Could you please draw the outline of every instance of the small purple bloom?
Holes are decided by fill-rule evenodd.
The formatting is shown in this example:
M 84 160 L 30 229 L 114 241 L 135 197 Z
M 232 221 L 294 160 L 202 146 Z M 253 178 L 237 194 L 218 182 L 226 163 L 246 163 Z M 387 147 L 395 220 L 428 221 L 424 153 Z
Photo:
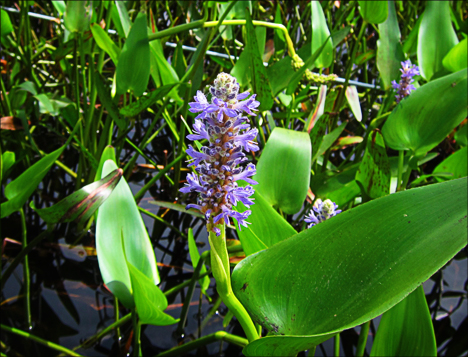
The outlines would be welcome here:
M 411 92 L 416 89 L 411 83 L 414 83 L 413 77 L 420 74 L 419 69 L 416 65 L 412 65 L 410 60 L 406 60 L 408 61 L 401 62 L 402 68 L 400 70 L 402 73 L 400 82 L 392 81 L 392 87 L 397 90 L 396 99 L 397 104 L 404 98 L 410 95 Z
M 322 201 L 321 199 L 317 199 L 314 204 L 312 209 L 309 214 L 305 216 L 304 221 L 310 224 L 306 227 L 311 229 L 311 227 L 328 219 L 342 212 L 341 210 L 337 210 L 338 205 L 329 199 Z

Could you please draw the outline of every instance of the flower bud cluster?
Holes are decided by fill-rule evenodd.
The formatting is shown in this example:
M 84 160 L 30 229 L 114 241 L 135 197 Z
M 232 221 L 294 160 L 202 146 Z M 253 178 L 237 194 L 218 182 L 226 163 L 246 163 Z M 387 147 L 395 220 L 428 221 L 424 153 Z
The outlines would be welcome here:
M 305 222 L 310 223 L 306 228 L 311 228 L 311 227 L 328 219 L 342 212 L 341 210 L 337 210 L 338 205 L 329 199 L 322 201 L 321 199 L 317 199 L 314 204 L 312 209 L 309 213 L 304 219 Z
M 401 62 L 402 67 L 403 68 L 399 70 L 402 72 L 401 78 L 399 83 L 396 83 L 396 80 L 392 81 L 392 87 L 397 90 L 396 99 L 397 104 L 404 98 L 410 95 L 411 91 L 417 89 L 411 83 L 414 81 L 412 77 L 420 74 L 418 66 L 412 65 L 410 60 L 406 60 L 408 61 Z
M 196 173 L 189 173 L 184 187 L 179 190 L 184 193 L 199 192 L 198 204 L 188 204 L 187 208 L 195 208 L 201 211 L 205 216 L 207 223 L 208 230 L 220 235 L 220 230 L 215 225 L 226 223 L 230 224 L 229 218 L 235 218 L 240 226 L 247 226 L 248 222 L 245 221 L 250 214 L 250 210 L 240 213 L 232 209 L 240 200 L 248 209 L 254 202 L 250 197 L 254 192 L 253 186 L 239 187 L 236 181 L 243 180 L 250 184 L 257 184 L 251 177 L 257 172 L 254 164 L 248 163 L 248 159 L 243 151 L 252 152 L 259 150 L 257 143 L 253 141 L 258 133 L 258 129 L 250 129 L 248 117 L 242 116 L 244 112 L 250 115 L 257 115 L 253 113 L 260 104 L 255 98 L 255 94 L 249 97 L 250 92 L 239 93 L 239 85 L 235 78 L 225 73 L 220 73 L 214 81 L 214 85 L 209 88 L 212 97 L 210 103 L 202 92 L 198 91 L 194 102 L 190 103 L 190 112 L 195 113 L 201 112 L 195 119 L 193 127 L 194 134 L 186 136 L 191 140 L 207 140 L 208 144 L 196 151 L 190 144 L 186 153 L 192 157 L 191 162 L 188 166 L 195 166 Z

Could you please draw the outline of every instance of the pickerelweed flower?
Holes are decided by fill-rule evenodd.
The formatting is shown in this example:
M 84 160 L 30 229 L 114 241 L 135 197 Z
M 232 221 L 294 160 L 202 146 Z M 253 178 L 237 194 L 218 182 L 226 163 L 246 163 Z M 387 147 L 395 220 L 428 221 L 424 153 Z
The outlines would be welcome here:
M 337 210 L 338 205 L 329 199 L 322 201 L 321 199 L 317 199 L 314 204 L 312 209 L 309 213 L 304 219 L 305 222 L 310 223 L 306 228 L 311 228 L 311 227 L 328 219 L 342 212 L 342 210 Z
M 252 211 L 237 212 L 232 209 L 240 200 L 248 209 L 254 202 L 250 197 L 254 192 L 253 186 L 239 187 L 236 181 L 243 180 L 250 184 L 258 184 L 250 178 L 256 173 L 255 164 L 249 163 L 243 167 L 249 161 L 243 150 L 247 152 L 259 150 L 257 143 L 253 141 L 258 133 L 258 129 L 250 129 L 249 119 L 243 115 L 244 112 L 250 115 L 255 115 L 256 108 L 261 104 L 255 100 L 256 94 L 250 95 L 248 91 L 238 94 L 239 85 L 234 77 L 225 73 L 219 73 L 209 91 L 212 95 L 210 104 L 202 91 L 197 91 L 194 102 L 190 103 L 190 112 L 195 113 L 201 112 L 195 119 L 193 127 L 194 134 L 186 136 L 191 140 L 208 140 L 208 146 L 202 146 L 198 152 L 190 144 L 186 153 L 192 157 L 191 162 L 188 166 L 195 166 L 196 173 L 189 173 L 184 187 L 179 190 L 184 193 L 199 192 L 198 204 L 188 204 L 187 208 L 195 208 L 199 210 L 205 215 L 208 231 L 214 231 L 218 236 L 222 233 L 215 225 L 230 223 L 230 218 L 235 218 L 240 226 L 248 226 L 246 220 Z
M 406 60 L 408 61 L 401 62 L 402 67 L 403 68 L 399 70 L 402 72 L 401 78 L 399 83 L 396 83 L 396 80 L 392 81 L 392 87 L 397 90 L 396 99 L 397 104 L 404 98 L 410 95 L 411 91 L 417 89 L 411 84 L 414 80 L 413 81 L 413 76 L 420 74 L 418 66 L 412 65 L 410 60 Z

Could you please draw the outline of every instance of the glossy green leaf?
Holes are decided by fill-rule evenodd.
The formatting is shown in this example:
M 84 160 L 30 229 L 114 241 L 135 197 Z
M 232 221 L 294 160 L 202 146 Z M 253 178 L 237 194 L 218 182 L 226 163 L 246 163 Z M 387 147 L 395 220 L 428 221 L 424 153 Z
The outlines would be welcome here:
M 142 324 L 149 324 L 159 326 L 165 326 L 177 323 L 180 319 L 175 319 L 171 316 L 163 312 L 168 306 L 167 299 L 160 289 L 154 283 L 154 281 L 144 274 L 131 263 L 127 262 L 128 269 L 131 279 L 137 312 L 139 317 L 139 322 Z
M 1 167 L 0 172 L 1 176 L 0 181 L 1 183 L 6 178 L 6 174 L 10 168 L 14 165 L 16 156 L 14 152 L 8 151 L 5 152 L 1 154 Z
M 140 271 L 155 284 L 159 283 L 159 276 L 156 266 L 154 251 L 147 232 L 132 193 L 125 179 L 123 177 L 110 196 L 99 208 L 96 226 L 96 246 L 99 265 L 103 281 L 112 293 L 129 309 L 135 305 L 132 293 L 132 286 L 128 269 L 125 263 L 125 259 Z M 103 166 L 102 173 L 103 177 L 118 167 L 112 160 L 107 160 Z
M 361 122 L 362 120 L 362 113 L 360 103 L 360 99 L 358 94 L 357 87 L 351 85 L 346 88 L 346 93 L 345 91 L 346 98 L 353 114 L 357 121 Z
M 455 137 L 456 142 L 461 146 L 467 146 L 468 144 L 468 123 L 466 123 L 460 127 L 455 134 L 454 139 Z
M 401 36 L 396 13 L 394 1 L 387 1 L 388 5 L 388 17 L 385 22 L 378 25 L 379 31 L 379 39 L 377 42 L 377 67 L 381 77 L 385 91 L 391 88 L 391 82 L 398 79 L 400 75 L 401 62 L 405 60 L 402 46 L 400 40 L 401 40 Z
M 127 38 L 129 35 L 131 27 L 132 27 L 132 23 L 129 17 L 127 8 L 126 7 L 126 2 L 122 1 L 115 1 L 115 6 L 113 6 L 113 11 L 112 17 L 114 22 L 119 30 L 122 29 L 123 33 L 119 32 L 120 36 Z
M 60 16 L 61 16 L 65 13 L 66 9 L 66 6 L 65 1 L 61 0 L 51 0 L 52 4 L 57 11 L 58 11 L 59 15 Z
M 91 31 L 96 42 L 98 46 L 108 54 L 116 66 L 118 65 L 118 60 L 121 53 L 120 49 L 111 39 L 106 32 L 101 28 L 99 24 L 91 24 Z
M 128 117 L 132 117 L 136 116 L 159 100 L 163 98 L 174 88 L 176 84 L 174 83 L 160 87 L 155 90 L 150 92 L 148 95 L 140 97 L 138 100 L 120 109 L 120 114 Z
M 312 149 L 312 158 L 311 163 L 315 163 L 315 162 L 319 156 L 319 149 L 325 135 L 329 119 L 328 115 L 324 115 L 316 121 L 315 125 L 312 129 L 310 134 Z
M 383 23 L 387 19 L 388 15 L 388 8 L 387 1 L 380 1 L 358 0 L 359 5 L 360 13 L 363 19 L 367 22 L 375 24 L 379 23 Z
M 307 194 L 310 180 L 310 170 L 312 150 L 309 135 L 306 133 L 276 127 L 273 131 L 268 140 L 257 166 L 257 173 L 254 178 L 259 183 L 256 188 L 265 199 L 272 205 L 278 207 L 286 213 L 293 214 L 300 210 Z
M 314 63 L 314 67 L 321 68 L 330 66 L 333 60 L 334 55 L 332 39 L 331 40 L 330 34 L 321 4 L 317 1 L 311 1 L 310 5 L 311 7 L 311 24 L 312 28 L 311 35 L 311 55 L 325 43 L 326 43 L 325 47 L 317 58 Z
M 89 28 L 89 16 L 87 16 L 86 1 L 67 1 L 65 14 L 64 15 L 64 24 L 67 30 L 71 32 L 76 32 L 81 33 Z
M 294 229 L 262 196 L 257 190 L 252 197 L 255 203 L 249 209 L 251 213 L 247 221 L 251 223 L 247 228 L 242 227 L 241 231 L 236 224 L 236 229 L 244 251 L 246 255 L 250 255 L 271 246 L 296 234 Z M 247 209 L 240 201 L 236 207 L 239 212 L 245 212 Z
M 112 100 L 111 96 L 109 92 L 109 88 L 106 87 L 101 76 L 98 72 L 95 72 L 95 83 L 98 95 L 100 100 L 102 104 L 122 132 L 128 128 L 128 123 L 127 119 L 121 116 L 118 108 L 116 104 Z
M 59 202 L 50 207 L 40 209 L 36 208 L 32 200 L 29 205 L 36 211 L 43 220 L 49 224 L 55 224 L 61 222 L 70 222 L 76 220 L 79 222 L 86 222 L 110 195 L 118 183 L 123 173 L 122 169 L 118 169 L 111 172 L 104 178 L 86 186 L 66 197 Z
M 373 199 L 390 194 L 390 182 L 391 178 L 390 165 L 387 155 L 384 140 L 379 131 L 375 130 L 369 134 L 365 153 L 360 165 L 356 174 L 356 180 L 360 185 L 363 195 Z
M 1 9 L 1 33 L 0 31 L 1 37 L 5 36 L 13 31 L 13 27 L 10 19 L 8 14 L 5 10 Z
M 380 315 L 395 305 L 443 266 L 467 244 L 467 179 L 460 179 L 395 193 L 358 206 L 246 258 L 237 265 L 232 275 L 233 291 L 248 311 L 254 320 L 276 335 L 318 337 L 354 327 Z
M 455 73 L 430 82 L 413 91 L 410 96 L 401 101 L 391 113 L 383 127 L 382 131 L 386 144 L 394 150 L 412 150 L 417 156 L 421 156 L 439 144 L 467 115 L 467 70 L 462 70 Z
M 449 156 L 443 161 L 434 169 L 433 173 L 451 173 L 454 175 L 447 179 L 454 179 L 468 176 L 468 166 L 467 162 L 468 160 L 467 153 L 468 155 L 467 147 L 464 147 Z M 437 177 L 436 180 L 440 182 L 445 180 L 442 178 Z
M 256 33 L 252 21 L 250 13 L 246 10 L 246 25 L 247 39 L 246 50 L 250 59 L 250 68 L 252 87 L 252 91 L 257 94 L 256 100 L 260 101 L 259 111 L 269 110 L 273 104 L 273 98 L 271 86 L 265 68 L 263 64 L 262 57 L 258 49 L 259 47 Z
M 442 62 L 447 53 L 458 43 L 457 37 L 452 25 L 450 13 L 450 3 L 446 1 L 427 1 L 425 10 L 423 14 L 418 34 L 418 42 L 417 57 L 421 74 L 428 82 L 436 74 L 444 69 Z
M 135 96 L 140 97 L 147 88 L 150 72 L 150 48 L 148 40 L 146 14 L 142 12 L 137 16 L 126 41 L 120 56 L 116 72 L 117 89 L 117 93 L 121 94 L 125 93 L 129 90 L 133 90 Z
M 419 286 L 418 288 L 399 303 L 383 314 L 372 347 L 370 356 L 437 356 L 437 347 L 432 322 L 423 287 Z
M 189 227 L 188 236 L 188 243 L 190 258 L 191 259 L 193 268 L 195 269 L 199 262 L 200 258 L 200 254 L 193 235 L 193 229 Z M 206 294 L 206 290 L 208 289 L 210 284 L 210 280 L 209 276 L 206 276 L 198 280 L 202 291 Z M 203 265 L 200 271 L 200 275 L 206 273 L 206 268 L 204 264 Z
M 94 181 L 97 181 L 101 179 L 102 175 L 102 169 L 104 164 L 107 160 L 111 160 L 115 162 L 116 162 L 115 150 L 113 146 L 107 145 L 104 149 L 99 162 L 98 168 L 96 171 L 96 173 Z
M 460 42 L 450 50 L 444 58 L 442 62 L 444 67 L 448 70 L 452 72 L 456 72 L 462 69 L 467 68 L 468 64 L 467 48 L 468 44 L 466 38 Z
M 2 203 L 0 210 L 1 211 L 0 218 L 6 217 L 12 213 L 21 209 L 22 207 L 35 190 L 44 177 L 58 158 L 59 158 L 66 146 L 66 144 L 58 149 L 46 155 L 30 167 L 14 180 L 7 185 L 4 190 L 4 194 L 8 201 Z

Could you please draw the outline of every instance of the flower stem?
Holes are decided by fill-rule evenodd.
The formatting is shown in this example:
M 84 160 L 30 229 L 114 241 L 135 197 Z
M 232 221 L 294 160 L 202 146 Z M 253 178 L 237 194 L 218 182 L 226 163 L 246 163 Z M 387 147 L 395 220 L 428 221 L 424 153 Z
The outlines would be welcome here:
M 404 150 L 400 150 L 399 152 L 398 171 L 397 192 L 398 191 L 400 191 L 402 183 L 403 168 L 404 160 Z
M 243 306 L 233 293 L 231 286 L 230 273 L 229 258 L 226 245 L 225 230 L 225 224 L 218 226 L 221 230 L 220 237 L 210 230 L 209 231 L 209 238 L 211 249 L 211 262 L 213 275 L 217 283 L 217 290 L 224 303 L 239 321 L 250 343 L 258 338 L 258 333 L 250 316 Z
M 370 325 L 370 321 L 367 322 L 361 325 L 361 329 L 360 333 L 357 347 L 356 352 L 356 357 L 360 357 L 364 356 L 365 353 L 365 349 L 367 341 L 369 330 Z

